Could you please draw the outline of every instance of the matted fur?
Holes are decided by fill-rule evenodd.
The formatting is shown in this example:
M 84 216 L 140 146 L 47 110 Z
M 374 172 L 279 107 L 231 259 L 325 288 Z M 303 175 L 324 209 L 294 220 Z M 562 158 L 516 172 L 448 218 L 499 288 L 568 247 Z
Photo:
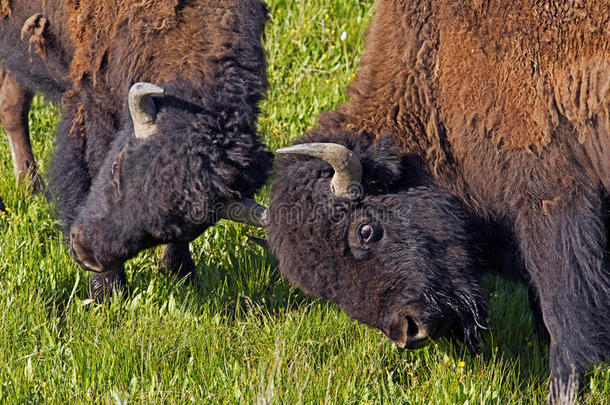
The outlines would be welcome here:
M 451 259 L 443 265 L 450 270 L 457 265 L 473 277 L 480 270 L 466 263 L 478 263 L 528 282 L 537 320 L 543 318 L 551 338 L 550 364 L 557 386 L 567 386 L 573 372 L 579 377 L 588 365 L 608 360 L 610 350 L 610 265 L 608 256 L 610 168 L 610 3 L 606 0 L 550 2 L 533 1 L 379 0 L 366 40 L 366 46 L 359 71 L 349 89 L 350 101 L 320 116 L 318 126 L 298 142 L 337 142 L 352 148 L 364 163 L 363 198 L 353 202 L 348 221 L 314 219 L 316 211 L 335 213 L 333 206 L 343 204 L 340 199 L 328 199 L 329 166 L 318 160 L 315 170 L 302 170 L 315 162 L 310 158 L 286 158 L 277 166 L 270 210 L 269 245 L 278 256 L 282 273 L 312 294 L 326 296 L 342 304 L 351 315 L 385 331 L 383 318 L 402 302 L 404 307 L 413 308 L 411 300 L 427 301 L 412 295 L 404 298 L 405 279 L 423 286 L 447 284 L 434 267 L 414 269 L 402 264 L 428 256 L 428 263 L 437 263 L 435 230 L 446 215 L 432 204 L 418 212 L 405 210 L 405 222 L 426 218 L 430 228 L 420 227 L 430 244 L 418 250 L 371 250 L 381 264 L 393 256 L 392 269 L 359 268 L 358 258 L 341 259 L 350 263 L 349 269 L 341 266 L 336 257 L 352 256 L 351 234 L 355 213 L 371 204 L 366 201 L 383 196 L 403 201 L 396 206 L 411 207 L 413 197 L 403 192 L 422 186 L 441 192 L 436 197 L 423 193 L 420 199 L 454 197 L 460 204 L 446 203 L 456 213 L 465 209 L 482 242 L 480 247 L 462 246 L 474 260 Z M 379 280 L 363 277 L 355 290 L 347 287 L 338 279 L 329 281 L 326 272 L 344 277 L 366 271 L 384 271 Z M 474 306 L 480 306 L 478 284 L 456 279 Z M 418 240 L 408 228 L 389 236 L 384 246 Z M 397 283 L 396 291 L 384 295 L 379 307 L 380 290 L 393 276 Z M 458 224 L 447 243 L 460 246 L 463 231 Z M 375 219 L 374 225 L 393 229 L 401 222 Z M 363 308 L 357 313 L 344 304 L 356 296 Z M 370 160 L 398 175 L 381 177 Z M 321 243 L 334 249 L 324 255 L 312 253 Z M 386 137 L 391 137 L 398 147 L 397 154 L 388 150 Z M 297 231 L 307 217 L 307 229 L 316 229 L 315 233 Z M 454 294 L 439 301 L 455 301 Z M 338 265 L 325 266 L 324 260 Z

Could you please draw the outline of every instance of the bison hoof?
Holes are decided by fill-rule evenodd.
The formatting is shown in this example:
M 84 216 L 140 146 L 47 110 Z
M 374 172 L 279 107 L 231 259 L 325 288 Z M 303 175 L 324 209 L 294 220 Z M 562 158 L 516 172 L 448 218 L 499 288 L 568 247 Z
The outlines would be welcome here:
M 122 290 L 127 285 L 127 281 L 125 271 L 121 268 L 120 270 L 110 271 L 100 273 L 96 273 L 92 275 L 90 283 L 90 298 L 99 303 L 100 303 L 112 296 L 114 290 Z
M 37 193 L 44 194 L 46 189 L 46 188 L 44 183 L 42 179 L 39 174 L 36 172 L 30 174 L 28 184 L 28 188 L 34 193 L 39 194 Z
M 169 276 L 175 276 L 179 279 L 185 279 L 188 281 L 193 281 L 195 277 L 195 265 L 192 259 L 189 249 L 188 244 L 184 243 L 185 244 L 169 244 L 164 246 L 162 255 L 159 262 L 159 267 L 161 272 Z
M 550 385 L 548 400 L 549 405 L 576 405 L 580 403 L 579 392 L 579 379 L 574 371 L 573 371 L 567 379 L 567 381 L 559 378 L 552 378 Z
M 16 172 L 15 174 L 18 184 L 22 184 L 28 187 L 28 189 L 34 193 L 38 193 L 45 194 L 45 185 L 34 163 L 29 161 L 24 164 L 24 168 Z

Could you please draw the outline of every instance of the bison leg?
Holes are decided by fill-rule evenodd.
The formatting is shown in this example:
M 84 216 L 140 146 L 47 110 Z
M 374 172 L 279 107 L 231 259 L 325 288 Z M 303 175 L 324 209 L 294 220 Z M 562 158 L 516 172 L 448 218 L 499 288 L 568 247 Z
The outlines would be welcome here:
M 8 139 L 12 156 L 15 176 L 18 183 L 26 180 L 34 191 L 40 191 L 44 188 L 43 183 L 37 171 L 29 137 L 28 118 L 28 114 L 32 97 L 31 93 L 26 87 L 22 85 L 10 74 L 0 67 L 0 122 Z
M 93 273 L 91 278 L 89 295 L 94 300 L 99 303 L 110 297 L 114 290 L 120 290 L 127 285 L 127 281 L 125 272 L 123 268 L 118 270 L 99 273 Z
M 195 265 L 192 259 L 189 249 L 189 243 L 172 243 L 164 246 L 162 255 L 160 260 L 159 267 L 162 272 L 171 276 L 175 275 L 180 279 L 184 278 L 193 279 L 195 275 Z
M 577 390 L 580 385 L 583 372 L 589 365 L 605 361 L 610 355 L 610 270 L 607 254 L 607 236 L 602 211 L 604 206 L 596 187 L 582 187 L 562 193 L 561 202 L 545 210 L 530 209 L 518 215 L 517 230 L 524 259 L 539 300 L 544 323 L 550 335 L 550 363 L 552 378 L 549 399 L 551 404 L 567 403 L 575 400 Z

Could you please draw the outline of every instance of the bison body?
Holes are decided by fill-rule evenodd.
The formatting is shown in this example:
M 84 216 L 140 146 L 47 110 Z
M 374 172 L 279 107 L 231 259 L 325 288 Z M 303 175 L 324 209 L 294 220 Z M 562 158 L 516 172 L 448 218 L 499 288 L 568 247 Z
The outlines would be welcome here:
M 86 268 L 105 273 L 92 278 L 93 295 L 103 294 L 115 284 L 125 282 L 123 263 L 142 249 L 159 244 L 167 244 L 162 261 L 167 269 L 185 274 L 194 269 L 187 245 L 220 217 L 229 203 L 252 195 L 264 182 L 271 164 L 271 156 L 259 142 L 255 127 L 259 101 L 266 88 L 265 63 L 261 40 L 267 13 L 266 6 L 258 0 L 237 0 L 182 2 L 171 0 L 144 2 L 132 0 L 80 1 L 47 0 L 2 3 L 0 26 L 0 58 L 5 71 L 2 90 L 9 95 L 3 99 L 0 119 L 12 143 L 26 152 L 14 153 L 16 174 L 34 170 L 27 134 L 27 112 L 31 92 L 37 90 L 62 103 L 63 111 L 50 170 L 51 178 L 48 193 L 54 202 L 76 260 Z
M 485 304 L 478 280 L 482 271 L 493 269 L 529 283 L 534 312 L 550 333 L 551 401 L 573 398 L 573 382 L 589 364 L 606 361 L 610 353 L 610 267 L 608 250 L 610 181 L 610 2 L 461 1 L 445 0 L 417 1 L 380 0 L 370 27 L 359 72 L 348 90 L 351 100 L 334 111 L 322 113 L 318 125 L 294 146 L 277 152 L 288 154 L 277 167 L 269 214 L 269 245 L 278 257 L 282 274 L 308 292 L 337 302 L 348 314 L 386 333 L 398 346 L 417 347 L 425 340 L 456 331 L 472 346 L 483 321 Z

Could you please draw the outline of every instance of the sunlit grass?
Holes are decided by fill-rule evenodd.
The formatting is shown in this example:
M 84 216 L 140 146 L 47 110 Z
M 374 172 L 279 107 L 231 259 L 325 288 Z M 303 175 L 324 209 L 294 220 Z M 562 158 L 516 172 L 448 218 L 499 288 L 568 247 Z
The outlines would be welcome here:
M 224 222 L 207 231 L 192 246 L 199 277 L 193 286 L 160 276 L 156 269 L 159 248 L 144 252 L 128 263 L 129 294 L 106 305 L 94 305 L 88 298 L 88 275 L 76 266 L 62 242 L 50 209 L 43 197 L 15 188 L 8 145 L 4 137 L 0 137 L 0 194 L 9 208 L 6 220 L 0 220 L 0 403 L 189 403 L 391 403 L 420 404 L 546 404 L 548 347 L 534 337 L 525 289 L 493 278 L 486 279 L 491 306 L 489 323 L 492 327 L 478 356 L 472 356 L 445 340 L 418 351 L 398 351 L 382 333 L 356 323 L 327 301 L 313 299 L 282 281 L 273 256 L 248 242 L 243 235 L 260 231 Z M 279 1 L 269 1 L 271 18 L 266 35 L 270 87 L 267 99 L 263 103 L 259 126 L 271 150 L 294 141 L 314 123 L 319 112 L 333 107 L 345 99 L 344 89 L 355 73 L 366 27 L 372 15 L 372 1 L 341 0 Z M 30 116 L 34 149 L 43 173 L 52 148 L 52 137 L 60 109 L 37 98 Z M 610 404 L 610 371 L 596 369 L 587 382 L 586 403 Z M 268 202 L 268 189 L 264 188 L 257 199 Z

